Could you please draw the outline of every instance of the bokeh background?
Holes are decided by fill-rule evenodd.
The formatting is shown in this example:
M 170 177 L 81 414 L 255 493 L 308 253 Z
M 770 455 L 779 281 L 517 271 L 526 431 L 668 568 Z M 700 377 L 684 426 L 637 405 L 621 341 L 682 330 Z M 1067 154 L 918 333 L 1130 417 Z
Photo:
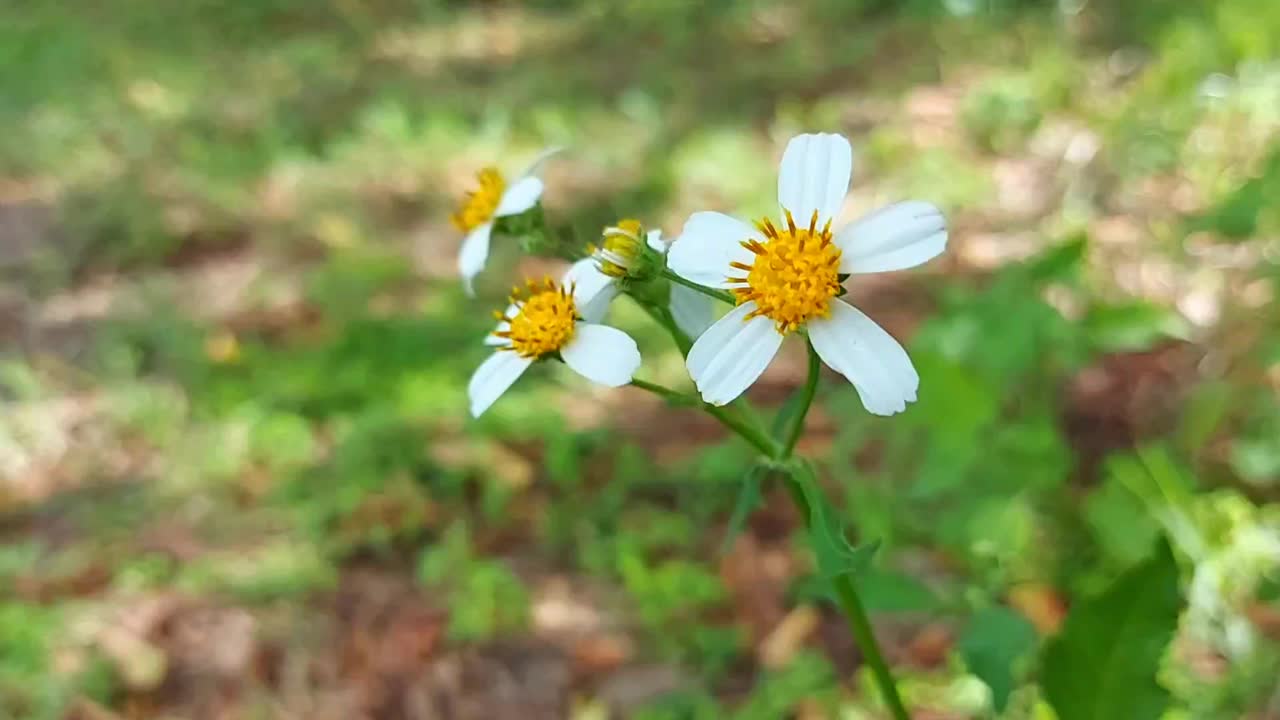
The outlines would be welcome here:
M 850 297 L 907 344 L 924 379 L 920 402 L 890 421 L 866 416 L 850 387 L 828 375 L 803 442 L 856 537 L 884 543 L 860 582 L 909 703 L 922 718 L 1050 717 L 1038 655 L 1072 608 L 1090 607 L 1100 623 L 1072 640 L 1088 648 L 1124 631 L 1129 650 L 1174 629 L 1113 617 L 1099 595 L 1166 536 L 1177 552 L 1182 602 L 1173 642 L 1098 657 L 1109 681 L 1086 687 L 1106 713 L 1108 693 L 1151 693 L 1172 718 L 1280 718 L 1280 306 L 1280 4 L 1245 0 L 781 0 L 461 2 L 437 0 L 269 0 L 166 2 L 25 0 L 0 6 L 0 718 L 163 718 L 877 718 L 881 707 L 846 631 L 824 598 L 784 492 L 769 485 L 737 534 L 730 531 L 751 454 L 705 418 L 633 391 L 593 388 L 557 368 L 539 368 L 477 422 L 466 417 L 465 384 L 506 287 L 521 275 L 555 269 L 500 242 L 473 302 L 453 275 L 459 238 L 447 216 L 484 164 L 514 172 L 548 144 L 570 148 L 547 167 L 546 211 L 558 227 L 586 240 L 623 214 L 676 234 L 689 212 L 708 208 L 761 216 L 773 207 L 776 161 L 789 135 L 808 130 L 842 131 L 855 143 L 855 179 L 845 218 L 898 199 L 930 199 L 948 211 L 950 250 L 923 269 L 851 282 Z M 685 384 L 680 358 L 637 310 L 618 302 L 613 321 L 642 338 L 646 378 Z M 797 343 L 750 394 L 762 408 L 775 407 L 804 375 Z

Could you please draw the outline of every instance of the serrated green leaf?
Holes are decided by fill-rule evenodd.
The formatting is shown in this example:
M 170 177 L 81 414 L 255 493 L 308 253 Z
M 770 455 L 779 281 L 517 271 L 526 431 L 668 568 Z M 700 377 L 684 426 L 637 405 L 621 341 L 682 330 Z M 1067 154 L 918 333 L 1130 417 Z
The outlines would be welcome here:
M 751 512 L 759 505 L 761 498 L 761 488 L 762 480 L 769 470 L 766 466 L 758 464 L 749 469 L 744 479 L 721 546 L 721 552 L 728 552 L 737 536 L 741 531 Z
M 959 650 L 970 671 L 988 685 L 991 691 L 993 707 L 998 712 L 1002 712 L 1006 706 L 1010 695 L 1016 686 L 1015 664 L 1032 651 L 1039 639 L 1033 625 L 1020 614 L 1003 607 L 991 607 L 979 612 L 971 618 L 959 641 Z
M 1102 595 L 1078 603 L 1071 611 L 1060 633 L 1047 644 L 1043 657 L 1042 684 L 1046 697 L 1061 720 L 1158 720 L 1168 704 L 1169 692 L 1156 681 L 1160 660 L 1176 628 L 1180 604 L 1177 567 L 1170 546 L 1162 539 L 1152 557 L 1122 574 Z
M 879 542 L 871 542 L 855 547 L 849 542 L 844 533 L 842 524 L 836 519 L 837 513 L 817 484 L 815 472 L 809 462 L 801 460 L 789 465 L 792 479 L 803 496 L 810 515 L 808 534 L 817 562 L 819 574 L 826 579 L 832 579 L 844 574 L 862 572 L 869 564 L 879 546 Z

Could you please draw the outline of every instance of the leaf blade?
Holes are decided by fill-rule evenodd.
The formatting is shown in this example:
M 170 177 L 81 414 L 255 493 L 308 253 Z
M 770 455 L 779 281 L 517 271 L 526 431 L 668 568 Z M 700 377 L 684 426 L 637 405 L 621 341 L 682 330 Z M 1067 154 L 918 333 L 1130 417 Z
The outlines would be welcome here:
M 998 712 L 1003 712 L 1016 685 L 1015 664 L 1032 651 L 1038 641 L 1038 636 L 1033 625 L 1018 613 L 1003 607 L 991 607 L 977 613 L 971 619 L 959 641 L 959 650 L 969 670 L 986 684 L 991 692 L 993 708 Z
M 1042 684 L 1046 697 L 1061 720 L 1158 720 L 1168 703 L 1169 693 L 1155 680 L 1160 660 L 1176 628 L 1180 605 L 1177 566 L 1168 543 L 1162 539 L 1154 555 L 1124 573 L 1102 595 L 1080 602 L 1070 613 L 1060 633 L 1047 644 L 1043 655 Z

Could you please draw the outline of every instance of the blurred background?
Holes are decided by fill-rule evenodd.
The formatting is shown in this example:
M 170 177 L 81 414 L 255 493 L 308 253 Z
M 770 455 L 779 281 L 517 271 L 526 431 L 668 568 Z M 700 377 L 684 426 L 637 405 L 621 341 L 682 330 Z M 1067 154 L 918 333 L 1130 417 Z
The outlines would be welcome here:
M 929 199 L 946 209 L 952 229 L 949 252 L 916 272 L 856 277 L 849 297 L 907 344 L 923 378 L 921 401 L 891 421 L 866 416 L 851 387 L 829 375 L 803 441 L 857 539 L 883 541 L 874 566 L 858 578 L 908 702 L 922 718 L 1051 717 L 1036 656 L 1074 607 L 1105 621 L 1071 642 L 1103 642 L 1125 625 L 1097 597 L 1167 536 L 1178 554 L 1182 610 L 1128 642 L 1175 632 L 1143 661 L 1122 653 L 1084 694 L 1152 692 L 1169 718 L 1280 718 L 1280 305 L 1280 4 L 1243 0 L 781 0 L 461 2 L 438 0 L 249 0 L 233 3 L 29 0 L 0 7 L 0 718 L 522 718 L 878 718 L 882 707 L 839 617 L 825 601 L 785 492 L 766 483 L 756 510 L 740 492 L 752 455 L 705 418 L 632 391 L 589 386 L 561 368 L 538 367 L 477 422 L 466 416 L 465 384 L 511 281 L 555 269 L 498 240 L 474 301 L 454 276 L 459 236 L 447 217 L 485 164 L 514 173 L 548 144 L 570 148 L 546 168 L 548 217 L 585 241 L 622 215 L 677 234 L 689 212 L 711 208 L 756 217 L 773 209 L 777 158 L 794 132 L 841 131 L 855 143 L 855 181 L 845 219 L 898 199 Z M 612 320 L 642 339 L 645 377 L 684 387 L 682 360 L 637 309 L 618 302 Z M 774 408 L 804 376 L 799 343 L 780 356 L 750 397 Z

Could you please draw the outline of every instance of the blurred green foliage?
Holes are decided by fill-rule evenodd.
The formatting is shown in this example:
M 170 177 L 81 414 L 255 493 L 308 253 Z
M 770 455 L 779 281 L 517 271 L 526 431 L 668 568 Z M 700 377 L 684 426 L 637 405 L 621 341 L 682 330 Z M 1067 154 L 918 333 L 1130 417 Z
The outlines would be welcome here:
M 857 144 L 856 199 L 924 197 L 947 207 L 960 249 L 985 239 L 1003 253 L 999 262 L 903 280 L 918 305 L 908 347 L 924 381 L 919 403 L 889 423 L 866 417 L 851 388 L 829 379 L 818 401 L 831 426 L 817 460 L 851 539 L 880 552 L 855 574 L 876 616 L 951 627 L 957 639 L 934 667 L 900 666 L 912 699 L 943 711 L 1022 718 L 1131 717 L 1241 717 L 1274 702 L 1280 650 L 1250 618 L 1275 605 L 1280 573 L 1280 405 L 1274 400 L 1280 340 L 1274 240 L 1280 229 L 1280 6 L 1247 0 L 1092 3 L 1009 0 L 460 3 L 431 0 L 100 3 L 71 12 L 62 1 L 0 6 L 0 208 L 48 211 L 50 225 L 0 264 L 0 278 L 37 302 L 107 285 L 128 286 L 110 312 L 91 317 L 85 349 L 24 347 L 0 366 L 0 457 L 6 477 L 66 483 L 33 507 L 0 493 L 0 717 L 58 718 L 78 696 L 111 705 L 124 694 L 119 669 L 75 629 L 103 598 L 173 591 L 253 608 L 308 612 L 367 563 L 413 579 L 446 614 L 449 647 L 474 647 L 530 632 L 543 567 L 608 586 L 642 657 L 679 667 L 689 685 L 635 712 L 639 718 L 775 718 L 806 708 L 864 718 L 878 706 L 840 661 L 812 642 L 775 670 L 758 668 L 723 564 L 740 536 L 777 534 L 774 478 L 740 496 L 755 461 L 740 445 L 685 427 L 674 409 L 640 430 L 552 368 L 537 367 L 479 422 L 466 422 L 465 384 L 492 321 L 456 287 L 448 214 L 466 171 L 491 162 L 513 170 L 545 144 L 571 145 L 547 200 L 558 223 L 583 242 L 622 213 L 648 218 L 671 233 L 696 208 L 766 212 L 773 205 L 773 150 L 793 130 L 819 128 L 849 132 Z M 1074 389 L 1117 363 L 1141 368 L 1188 349 L 1198 371 L 1156 390 L 1157 418 L 1138 428 L 1128 375 L 1081 408 Z M 517 252 L 498 246 L 480 285 L 482 305 L 499 307 Z M 826 605 L 813 563 L 796 543 L 800 576 L 784 589 L 787 603 Z M 198 550 L 189 560 L 145 545 L 146 529 L 178 523 Z M 1046 166 L 1048 208 L 1010 210 L 1030 180 L 1003 171 Z M 1214 287 L 1217 312 L 1194 323 L 1183 302 L 1203 279 Z M 247 258 L 256 272 L 247 289 L 200 271 Z M 1136 281 L 1165 270 L 1188 281 L 1163 297 L 1143 297 Z M 680 383 L 679 358 L 654 349 L 645 369 Z M 614 317 L 652 348 L 666 347 L 628 307 Z M 1220 663 L 1212 674 L 1169 647 L 1176 622 L 1179 641 Z M 84 402 L 93 421 L 65 432 L 59 403 Z M 1071 609 L 1063 618 L 1023 600 L 1029 587 Z M 99 595 L 75 588 L 100 567 Z M 45 457 L 72 456 L 51 473 Z

